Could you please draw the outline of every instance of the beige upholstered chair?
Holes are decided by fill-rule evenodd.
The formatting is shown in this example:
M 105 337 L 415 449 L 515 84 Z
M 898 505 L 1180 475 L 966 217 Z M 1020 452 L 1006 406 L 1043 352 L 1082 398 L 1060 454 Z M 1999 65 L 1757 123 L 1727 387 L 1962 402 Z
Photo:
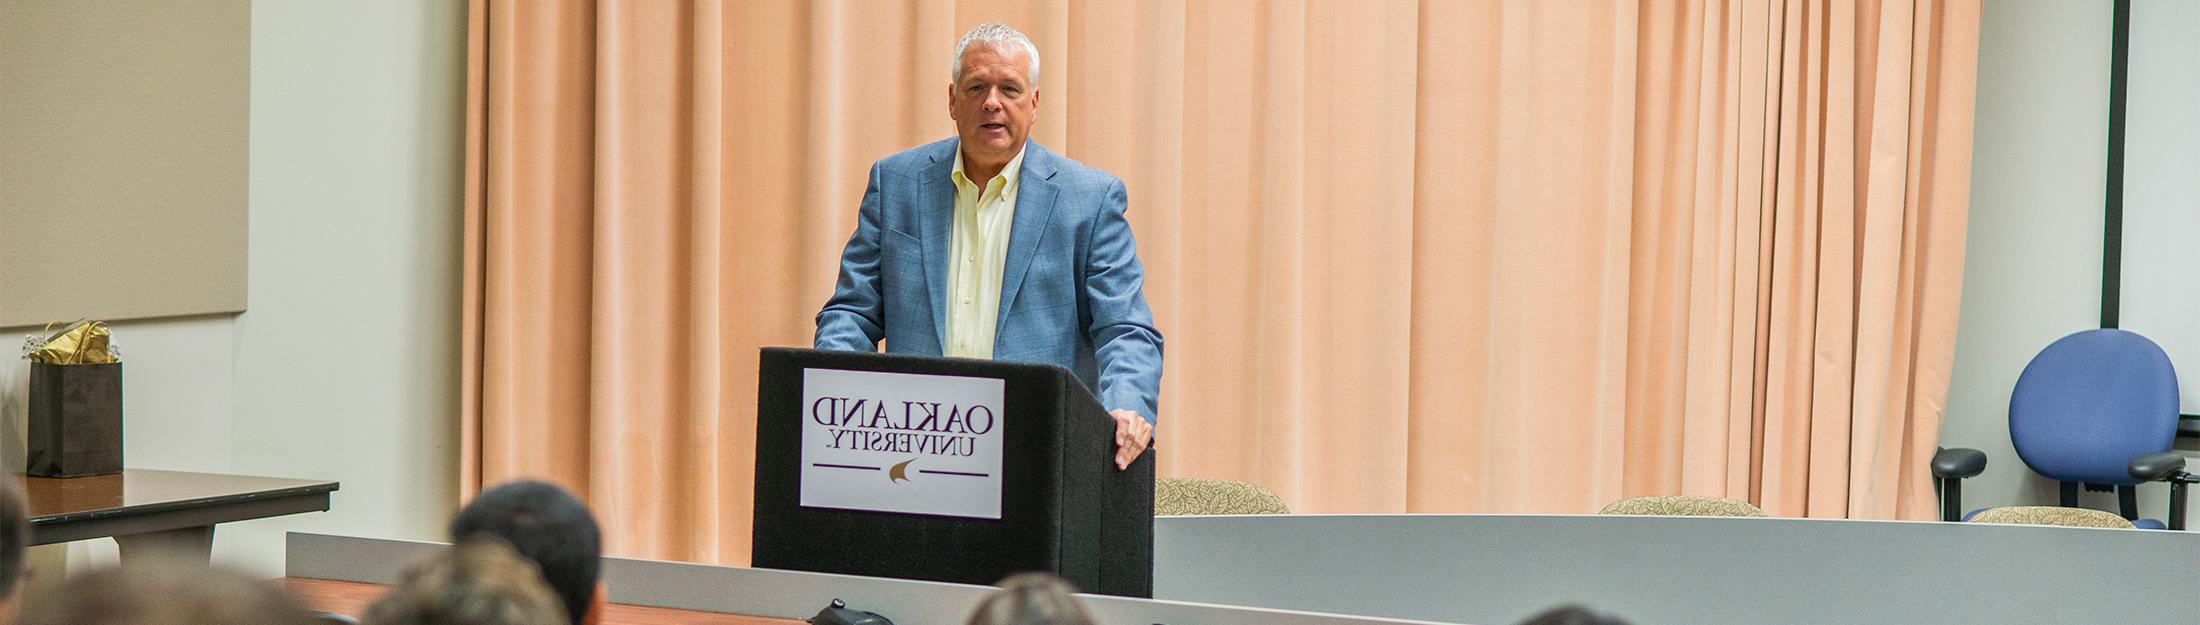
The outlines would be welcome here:
M 1762 517 L 1767 516 L 1763 510 L 1745 501 L 1726 498 L 1698 496 L 1646 496 L 1623 499 L 1607 506 L 1598 513 L 1604 515 L 1714 516 L 1735 517 Z
M 1968 522 L 1983 523 L 2133 529 L 2134 525 L 2127 519 L 2106 511 L 2082 508 L 2051 506 L 2008 506 L 1985 509 L 1973 516 Z
M 1285 514 L 1289 512 L 1283 501 L 1271 491 L 1253 483 L 1227 480 L 1187 478 L 1160 478 L 1155 482 L 1155 515 L 1161 516 L 1252 514 Z

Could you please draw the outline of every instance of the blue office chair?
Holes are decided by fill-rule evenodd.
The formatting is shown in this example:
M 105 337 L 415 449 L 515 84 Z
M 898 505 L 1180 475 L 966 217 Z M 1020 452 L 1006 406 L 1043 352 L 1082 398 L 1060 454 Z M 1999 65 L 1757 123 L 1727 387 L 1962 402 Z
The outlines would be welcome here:
M 2179 403 L 2175 372 L 2164 350 L 2141 335 L 2115 328 L 2081 331 L 2059 339 L 2037 354 L 2020 375 L 2010 401 L 2009 418 L 2012 440 L 2020 459 L 2037 473 L 2061 482 L 2060 505 L 2076 508 L 2080 488 L 2117 491 L 2121 515 L 2141 528 L 2162 529 L 2162 521 L 2137 518 L 2136 485 L 2148 481 L 2167 481 L 2172 486 L 2168 529 L 2184 529 L 2184 485 L 2197 480 L 2184 471 L 2184 458 L 2170 450 L 2178 425 Z M 1950 485 L 1983 469 L 1985 457 L 1974 450 L 1950 449 L 1935 457 L 1934 473 Z M 1952 519 L 1959 504 L 1944 485 L 1944 518 Z M 1965 462 L 1940 462 L 1945 457 L 1961 457 Z

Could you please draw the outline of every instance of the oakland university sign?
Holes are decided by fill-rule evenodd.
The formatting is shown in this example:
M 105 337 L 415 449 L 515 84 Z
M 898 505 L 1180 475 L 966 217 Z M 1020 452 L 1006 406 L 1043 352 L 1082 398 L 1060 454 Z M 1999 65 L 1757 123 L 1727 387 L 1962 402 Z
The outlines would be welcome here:
M 867 398 L 821 397 L 811 403 L 810 418 L 826 426 L 831 435 L 830 448 L 935 455 L 974 456 L 977 436 L 988 434 L 996 424 L 996 416 L 990 407 L 980 404 L 967 406 L 905 400 L 892 407 L 884 400 L 872 405 Z
M 993 519 L 1000 519 L 1004 382 L 1000 379 L 855 371 L 810 368 L 803 371 L 803 418 L 800 505 L 811 507 L 908 513 Z

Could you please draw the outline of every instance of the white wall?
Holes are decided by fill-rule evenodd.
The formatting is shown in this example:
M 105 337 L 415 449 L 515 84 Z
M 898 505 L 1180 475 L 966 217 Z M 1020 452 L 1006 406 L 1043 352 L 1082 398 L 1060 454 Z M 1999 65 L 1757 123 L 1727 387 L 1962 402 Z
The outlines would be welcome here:
M 2007 430 L 2008 395 L 2023 367 L 2038 350 L 2067 333 L 2099 327 L 2099 315 L 2112 3 L 2047 0 L 1999 0 L 1986 4 L 1981 29 L 1971 201 L 1962 307 L 1952 381 L 1941 445 L 1982 449 L 1991 457 L 1987 472 L 1964 485 L 1965 506 L 2055 504 L 2057 485 L 2030 472 L 2015 455 Z M 2144 276 L 2147 287 L 2166 282 L 2200 280 L 2200 264 L 2170 264 L 2158 253 L 2136 254 L 2127 246 L 2125 276 Z M 2152 484 L 2141 488 L 2141 513 L 2160 519 L 2166 509 L 2166 488 Z M 2131 112 L 2165 109 L 2152 90 L 2136 86 L 2141 76 L 2134 70 Z M 2151 306 L 2168 295 L 2153 290 L 2137 295 L 2127 282 L 2124 301 L 2128 316 L 2134 303 Z M 2114 510 L 2114 495 L 2088 493 L 2082 504 Z M 2140 189 L 2145 168 L 2127 162 L 2127 184 Z M 2135 13 L 2135 31 L 2152 16 Z M 2182 116 L 2191 117 L 2200 109 L 2185 108 Z
M 243 315 L 115 323 L 115 335 L 125 354 L 126 458 L 129 466 L 340 480 L 330 512 L 224 525 L 216 533 L 216 560 L 264 575 L 281 574 L 282 532 L 293 530 L 395 538 L 436 539 L 456 500 L 457 376 L 466 3 L 440 0 L 257 1 L 252 5 L 248 297 Z M 9 410 L 17 412 L 28 367 L 11 358 L 5 370 Z M 112 559 L 112 542 L 92 541 L 72 546 L 74 560 Z
M 248 310 L 234 322 L 230 469 L 240 472 L 332 478 L 344 482 L 331 513 L 264 522 L 232 532 L 241 549 L 231 551 L 279 571 L 281 532 L 289 529 L 404 538 L 437 538 L 456 501 L 458 327 L 467 11 L 465 3 L 438 0 L 315 2 L 256 0 L 253 14 L 250 215 L 251 249 Z

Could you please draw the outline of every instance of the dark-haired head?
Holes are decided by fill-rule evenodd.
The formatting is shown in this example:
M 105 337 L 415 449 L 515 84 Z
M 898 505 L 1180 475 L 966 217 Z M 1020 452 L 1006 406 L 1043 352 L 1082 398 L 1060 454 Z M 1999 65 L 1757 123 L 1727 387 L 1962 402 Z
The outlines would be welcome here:
M 512 546 L 523 557 L 535 563 L 568 614 L 571 623 L 582 624 L 593 599 L 601 568 L 601 537 L 599 527 L 586 506 L 563 488 L 544 482 L 520 479 L 484 491 L 457 513 L 451 524 L 451 538 L 455 543 L 479 535 L 493 536 Z

